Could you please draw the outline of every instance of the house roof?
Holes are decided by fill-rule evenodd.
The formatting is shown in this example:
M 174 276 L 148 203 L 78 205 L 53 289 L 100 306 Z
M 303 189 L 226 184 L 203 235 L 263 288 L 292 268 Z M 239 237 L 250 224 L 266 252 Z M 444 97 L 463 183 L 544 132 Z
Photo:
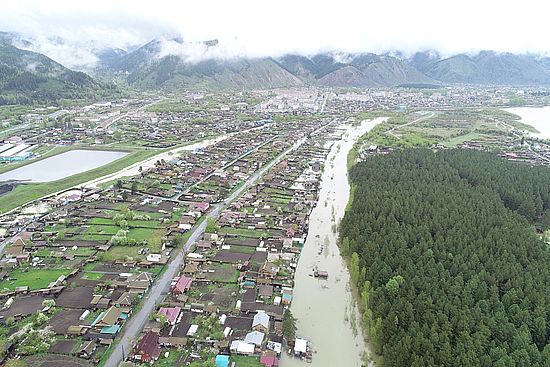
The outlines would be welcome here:
M 269 319 L 270 321 L 269 315 L 262 311 L 258 311 L 253 320 L 252 327 L 258 326 L 259 325 L 263 326 L 267 329 L 269 329 Z
M 84 327 L 80 325 L 70 325 L 67 329 L 67 334 L 72 335 L 81 335 L 84 330 Z
M 245 337 L 244 341 L 247 343 L 253 344 L 257 346 L 261 346 L 262 343 L 265 336 L 265 334 L 261 332 L 255 331 L 253 331 L 248 333 Z
M 152 359 L 156 359 L 160 356 L 161 350 L 159 343 L 159 336 L 155 332 L 149 331 L 141 338 L 136 347 L 136 354 L 144 355 L 146 354 Z
M 178 317 L 181 310 L 181 308 L 179 307 L 161 307 L 158 313 L 166 316 L 167 320 L 172 324 L 176 322 L 177 318 Z
M 176 337 L 172 336 L 164 337 L 160 336 L 162 337 L 159 337 L 159 343 L 162 345 L 182 346 L 185 346 L 187 343 L 187 338 L 183 337 Z
M 106 326 L 101 329 L 101 333 L 104 334 L 113 334 L 111 335 L 117 334 L 121 327 L 119 326 L 121 325 L 113 325 L 111 326 Z
M 185 268 L 183 270 L 184 273 L 194 273 L 198 271 L 198 268 L 196 264 L 191 262 L 191 263 L 186 264 Z
M 272 367 L 277 366 L 279 365 L 279 361 L 277 357 L 275 356 L 262 355 L 260 358 L 260 364 L 262 364 L 267 367 Z
M 120 309 L 113 306 L 112 306 L 106 311 L 101 313 L 92 324 L 94 327 L 95 325 L 102 326 L 111 326 L 115 324 L 118 320 L 122 312 Z
M 81 347 L 80 352 L 83 352 L 87 354 L 92 354 L 95 349 L 97 345 L 94 341 L 88 341 L 83 343 Z
M 273 294 L 273 286 L 269 285 L 260 285 L 258 288 L 260 297 L 271 297 Z
M 216 366 L 219 367 L 228 367 L 229 363 L 229 356 L 227 355 L 217 355 L 215 359 Z
M 183 275 L 181 276 L 180 276 L 176 283 L 173 287 L 173 290 L 176 290 L 182 293 L 189 289 L 191 286 L 192 280 L 189 278 Z
M 308 352 L 307 351 L 307 340 L 299 338 L 296 338 L 295 342 L 295 346 L 294 348 L 295 352 L 304 353 Z
M 24 245 L 18 245 L 14 244 L 10 246 L 5 248 L 4 253 L 7 256 L 15 256 L 23 253 L 24 247 Z
M 145 272 L 141 272 L 141 273 L 137 275 L 133 275 L 128 278 L 128 281 L 146 281 L 150 283 L 152 283 L 153 279 L 150 273 Z
M 231 343 L 230 349 L 239 352 L 237 353 L 250 354 L 254 353 L 255 348 L 254 344 L 244 342 L 239 340 L 236 340 Z
M 118 304 L 122 304 L 131 305 L 132 303 L 132 296 L 129 292 L 125 292 L 123 293 L 122 293 L 115 303 Z

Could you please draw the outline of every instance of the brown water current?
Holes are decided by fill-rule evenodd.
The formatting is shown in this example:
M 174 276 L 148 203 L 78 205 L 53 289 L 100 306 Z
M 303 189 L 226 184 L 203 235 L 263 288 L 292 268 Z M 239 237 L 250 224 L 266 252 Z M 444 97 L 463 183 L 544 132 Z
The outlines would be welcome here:
M 350 275 L 337 245 L 337 226 L 343 215 L 349 198 L 350 190 L 347 172 L 347 156 L 357 139 L 386 118 L 377 118 L 372 120 L 364 120 L 360 126 L 348 126 L 341 140 L 334 142 L 326 160 L 319 193 L 319 200 L 310 217 L 308 235 L 298 263 L 295 279 L 294 297 L 291 309 L 293 314 L 297 319 L 297 336 L 307 339 L 315 352 L 311 364 L 283 354 L 281 363 L 281 367 L 289 367 L 310 365 L 321 367 L 334 367 L 361 366 L 364 360 L 365 353 L 369 353 L 368 345 L 364 342 L 359 313 L 350 289 Z M 322 280 L 313 277 L 313 273 L 316 268 L 328 272 L 328 279 Z

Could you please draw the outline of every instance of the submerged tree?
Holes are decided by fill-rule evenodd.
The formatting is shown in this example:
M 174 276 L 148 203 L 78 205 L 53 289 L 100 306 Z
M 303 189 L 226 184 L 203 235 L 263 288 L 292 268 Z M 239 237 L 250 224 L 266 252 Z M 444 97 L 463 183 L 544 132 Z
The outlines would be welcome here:
M 283 336 L 287 342 L 295 341 L 297 328 L 296 325 L 296 320 L 289 309 L 288 309 L 284 312 L 283 319 Z

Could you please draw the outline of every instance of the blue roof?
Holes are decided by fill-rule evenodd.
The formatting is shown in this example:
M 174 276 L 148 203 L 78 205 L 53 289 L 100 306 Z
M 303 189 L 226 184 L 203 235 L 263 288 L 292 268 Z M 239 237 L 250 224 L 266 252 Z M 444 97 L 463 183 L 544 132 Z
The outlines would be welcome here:
M 217 367 L 228 367 L 229 363 L 229 356 L 227 355 L 217 355 L 215 360 L 216 364 Z
M 121 327 L 118 325 L 117 324 L 110 326 L 106 326 L 101 329 L 101 333 L 106 334 L 117 334 Z
M 292 300 L 292 296 L 291 294 L 283 293 L 282 295 L 282 299 L 287 300 Z

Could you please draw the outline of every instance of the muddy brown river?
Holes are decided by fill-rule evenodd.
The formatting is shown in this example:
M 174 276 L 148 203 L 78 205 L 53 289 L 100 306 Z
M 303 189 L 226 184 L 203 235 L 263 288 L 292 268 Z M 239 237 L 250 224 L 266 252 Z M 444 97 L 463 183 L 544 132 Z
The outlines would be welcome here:
M 325 162 L 318 202 L 311 214 L 307 239 L 300 257 L 295 277 L 294 297 L 291 308 L 293 314 L 297 319 L 297 336 L 307 339 L 315 352 L 311 364 L 289 356 L 283 353 L 281 367 L 307 366 L 330 367 L 362 366 L 364 354 L 368 352 L 368 347 L 363 340 L 359 314 L 351 293 L 349 283 L 350 278 L 348 270 L 340 254 L 337 242 L 336 224 L 342 219 L 349 197 L 350 189 L 347 174 L 347 155 L 359 137 L 386 118 L 377 118 L 372 120 L 366 120 L 359 126 L 347 127 L 341 139 L 333 144 Z M 312 277 L 315 267 L 328 272 L 328 279 L 322 280 Z

